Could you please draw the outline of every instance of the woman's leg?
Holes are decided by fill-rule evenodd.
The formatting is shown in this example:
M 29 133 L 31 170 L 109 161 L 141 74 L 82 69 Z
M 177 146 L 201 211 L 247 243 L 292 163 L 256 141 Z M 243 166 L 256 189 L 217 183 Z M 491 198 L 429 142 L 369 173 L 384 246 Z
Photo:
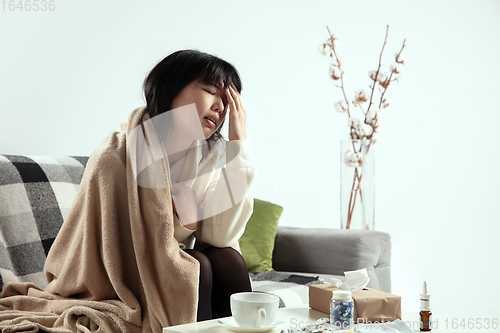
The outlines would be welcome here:
M 212 287 L 212 269 L 210 261 L 205 254 L 197 250 L 191 249 L 183 249 L 189 254 L 200 262 L 199 290 L 199 295 L 197 317 L 197 321 L 209 320 L 212 319 L 212 307 L 211 303 Z
M 202 251 L 210 261 L 213 276 L 212 285 L 212 315 L 214 319 L 231 316 L 230 305 L 230 297 L 233 293 L 242 292 L 248 292 L 252 291 L 248 272 L 246 264 L 243 258 L 238 251 L 230 247 L 222 248 L 210 247 Z

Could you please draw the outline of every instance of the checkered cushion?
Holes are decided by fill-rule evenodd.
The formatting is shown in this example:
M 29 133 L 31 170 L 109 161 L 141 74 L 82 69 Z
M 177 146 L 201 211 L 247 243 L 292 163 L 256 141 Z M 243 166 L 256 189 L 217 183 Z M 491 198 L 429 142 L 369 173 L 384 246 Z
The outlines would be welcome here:
M 61 157 L 0 155 L 0 290 L 6 282 L 32 282 L 43 288 L 47 285 L 43 270 L 47 254 L 59 230 L 71 207 L 84 172 L 88 157 Z

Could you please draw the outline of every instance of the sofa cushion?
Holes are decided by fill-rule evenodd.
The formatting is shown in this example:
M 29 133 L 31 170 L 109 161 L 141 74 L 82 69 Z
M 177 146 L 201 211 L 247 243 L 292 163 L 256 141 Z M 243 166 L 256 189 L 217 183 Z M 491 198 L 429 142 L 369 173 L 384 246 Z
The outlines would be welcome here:
M 283 210 L 283 207 L 264 200 L 254 199 L 254 211 L 246 225 L 244 233 L 239 240 L 242 255 L 246 263 L 248 271 L 252 273 L 257 273 L 261 271 L 276 272 L 272 266 L 272 257 L 278 223 Z
M 62 224 L 70 209 L 83 175 L 87 157 L 51 157 L 0 155 L 0 288 L 6 282 L 32 282 L 43 288 L 47 284 L 43 271 L 45 260 L 52 244 Z

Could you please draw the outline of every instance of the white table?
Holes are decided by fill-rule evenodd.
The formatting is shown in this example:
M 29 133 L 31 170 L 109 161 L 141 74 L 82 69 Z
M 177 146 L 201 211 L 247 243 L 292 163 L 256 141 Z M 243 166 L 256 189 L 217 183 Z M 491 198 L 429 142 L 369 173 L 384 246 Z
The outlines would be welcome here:
M 315 321 L 320 318 L 329 315 L 306 307 L 299 307 L 293 308 L 282 308 L 278 310 L 277 320 L 282 320 L 286 323 L 268 332 L 277 333 L 281 332 L 281 329 L 288 328 L 301 328 L 310 323 Z M 231 330 L 218 324 L 218 319 L 213 320 L 210 320 L 187 324 L 163 328 L 163 333 L 174 332 L 184 332 L 195 333 L 199 332 L 210 333 L 235 333 Z
M 278 320 L 283 320 L 284 324 L 270 331 L 272 333 L 280 333 L 282 329 L 291 328 L 298 329 L 302 328 L 306 325 L 328 315 L 322 312 L 317 311 L 305 306 L 301 307 L 283 308 L 278 310 Z M 225 327 L 220 326 L 217 319 L 163 328 L 163 333 L 173 332 L 194 333 L 202 332 L 207 333 L 233 333 L 235 332 Z M 456 333 L 471 332 L 474 330 L 465 330 L 460 327 L 453 329 L 452 324 L 454 318 L 437 317 L 433 315 L 433 321 L 438 321 L 438 329 L 433 329 L 430 333 Z M 420 332 L 418 326 L 419 316 L 415 313 L 409 313 L 403 312 L 403 321 L 409 325 L 416 332 Z M 498 332 L 491 329 L 484 332 Z M 462 320 L 458 319 L 459 323 Z
M 429 333 L 453 333 L 476 332 L 492 332 L 499 332 L 500 330 L 491 328 L 489 329 L 483 329 L 479 328 L 473 329 L 465 329 L 460 326 L 460 323 L 464 324 L 463 323 L 464 318 L 450 318 L 442 316 L 437 315 L 433 312 L 432 319 L 433 323 L 433 328 Z M 408 325 L 416 332 L 420 332 L 418 327 L 419 323 L 419 315 L 416 313 L 412 313 L 402 312 L 402 320 Z M 469 318 L 465 318 L 465 322 L 466 324 Z

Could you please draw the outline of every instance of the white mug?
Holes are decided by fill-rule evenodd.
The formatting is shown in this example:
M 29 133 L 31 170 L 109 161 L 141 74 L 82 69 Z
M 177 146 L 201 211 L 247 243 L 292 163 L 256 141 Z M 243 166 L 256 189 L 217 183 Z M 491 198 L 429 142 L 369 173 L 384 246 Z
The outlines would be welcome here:
M 279 307 L 279 297 L 275 295 L 265 293 L 253 292 L 241 292 L 230 295 L 230 299 L 231 313 L 237 324 L 241 327 L 257 328 L 260 327 L 270 327 L 276 322 L 277 311 Z

